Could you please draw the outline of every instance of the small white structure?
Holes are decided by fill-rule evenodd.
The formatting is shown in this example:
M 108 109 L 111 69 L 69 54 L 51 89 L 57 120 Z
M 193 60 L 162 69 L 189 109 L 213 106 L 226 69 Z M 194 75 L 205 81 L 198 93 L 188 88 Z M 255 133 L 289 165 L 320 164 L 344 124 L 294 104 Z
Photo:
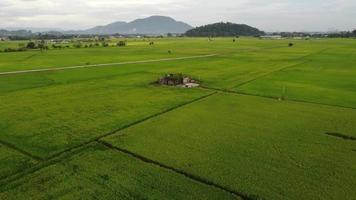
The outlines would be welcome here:
M 197 83 L 186 83 L 182 85 L 182 87 L 187 88 L 199 87 L 199 84 Z
M 280 35 L 268 35 L 264 36 L 260 36 L 261 39 L 276 39 L 279 40 L 284 38 Z

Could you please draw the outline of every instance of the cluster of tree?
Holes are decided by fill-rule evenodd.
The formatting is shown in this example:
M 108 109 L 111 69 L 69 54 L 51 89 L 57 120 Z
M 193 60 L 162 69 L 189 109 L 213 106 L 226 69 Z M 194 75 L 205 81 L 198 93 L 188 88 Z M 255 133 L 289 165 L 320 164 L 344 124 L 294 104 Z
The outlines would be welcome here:
M 228 36 L 258 36 L 266 34 L 262 31 L 261 31 L 256 28 L 243 24 L 237 24 L 226 22 L 228 23 L 217 23 L 203 26 L 195 28 L 190 30 L 185 33 L 186 36 L 195 37 L 209 37 Z
M 126 46 L 126 42 L 124 41 L 119 41 L 117 44 L 118 47 L 121 47 Z
M 34 49 L 47 50 L 48 48 L 48 46 L 47 46 L 45 41 L 43 40 L 40 41 L 36 43 L 32 41 L 28 42 L 26 46 L 27 49 Z

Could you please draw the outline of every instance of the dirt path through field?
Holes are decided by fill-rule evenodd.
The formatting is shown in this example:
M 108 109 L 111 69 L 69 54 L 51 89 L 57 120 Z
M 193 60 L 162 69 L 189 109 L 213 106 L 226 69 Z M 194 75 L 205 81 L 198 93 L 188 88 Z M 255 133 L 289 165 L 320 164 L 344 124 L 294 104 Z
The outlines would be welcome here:
M 170 61 L 183 60 L 212 57 L 219 55 L 217 54 L 211 54 L 207 55 L 191 56 L 184 57 L 170 58 L 154 59 L 150 60 L 132 61 L 121 62 L 113 63 L 96 64 L 86 65 L 82 65 L 63 67 L 45 68 L 41 69 L 23 70 L 18 71 L 0 72 L 0 76 L 3 75 L 11 75 L 16 74 L 33 73 L 37 72 L 56 71 L 72 69 L 83 68 L 101 67 L 118 65 L 135 64 L 147 63 L 158 62 Z

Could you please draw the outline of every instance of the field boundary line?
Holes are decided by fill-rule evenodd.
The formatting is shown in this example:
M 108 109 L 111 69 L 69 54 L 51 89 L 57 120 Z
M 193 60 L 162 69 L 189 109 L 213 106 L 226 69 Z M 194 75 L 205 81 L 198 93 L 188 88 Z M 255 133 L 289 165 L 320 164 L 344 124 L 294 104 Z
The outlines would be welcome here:
M 68 154 L 61 154 L 60 156 L 52 158 L 52 159 L 45 160 L 36 164 L 33 166 L 8 175 L 0 179 L 0 186 L 4 186 L 4 188 L 9 184 L 22 178 L 24 178 L 28 175 L 32 174 L 40 170 L 53 165 L 63 160 L 68 159 L 74 156 L 90 147 L 89 144 L 80 147 L 71 149 L 71 151 L 68 151 Z M 0 192 L 1 194 L 2 187 L 0 187 Z
M 42 161 L 44 160 L 40 157 L 34 155 L 26 151 L 21 149 L 10 143 L 6 142 L 2 140 L 0 140 L 0 145 L 2 145 L 17 152 L 22 154 L 33 159 L 37 161 Z
M 275 100 L 289 102 L 299 103 L 310 104 L 315 105 L 332 107 L 342 109 L 349 109 L 356 110 L 356 108 L 352 107 L 338 105 L 332 104 L 321 103 L 303 100 L 289 99 L 279 100 L 279 97 L 273 96 L 261 95 L 243 92 L 239 91 L 235 91 L 228 89 L 223 89 L 201 86 L 203 88 L 209 90 L 225 93 L 235 94 L 240 95 L 248 96 L 257 97 Z
M 71 69 L 86 68 L 100 67 L 111 66 L 119 65 L 136 64 L 148 63 L 159 62 L 169 61 L 184 60 L 200 58 L 205 58 L 217 56 L 219 54 L 209 54 L 207 55 L 187 56 L 183 57 L 171 58 L 151 59 L 151 60 L 131 61 L 120 62 L 112 63 L 97 64 L 83 65 L 72 66 L 62 67 L 46 68 L 40 69 L 22 70 L 16 71 L 0 72 L 0 76 L 5 75 L 21 74 L 30 73 L 41 72 L 54 71 L 58 71 Z
M 133 152 L 113 145 L 107 142 L 100 140 L 96 141 L 109 149 L 115 150 L 120 152 L 131 156 L 143 162 L 168 170 L 181 175 L 185 176 L 185 177 L 195 181 L 224 191 L 237 196 L 245 200 L 252 200 L 256 199 L 250 196 L 234 190 L 229 188 L 230 187 L 223 186 L 214 182 L 201 177 L 184 171 L 185 170 L 178 169 L 162 163 L 143 156 Z
M 301 62 L 289 65 L 286 65 L 279 68 L 275 70 L 267 72 L 256 77 L 243 82 L 238 84 L 237 85 L 230 88 L 237 88 L 252 82 L 258 79 L 266 77 L 274 73 L 286 70 L 287 69 L 295 67 L 310 62 L 310 60 L 306 60 L 306 61 Z M 311 56 L 317 55 L 325 51 L 330 49 L 331 48 L 326 48 L 319 51 L 308 54 L 295 59 L 296 60 L 302 60 Z

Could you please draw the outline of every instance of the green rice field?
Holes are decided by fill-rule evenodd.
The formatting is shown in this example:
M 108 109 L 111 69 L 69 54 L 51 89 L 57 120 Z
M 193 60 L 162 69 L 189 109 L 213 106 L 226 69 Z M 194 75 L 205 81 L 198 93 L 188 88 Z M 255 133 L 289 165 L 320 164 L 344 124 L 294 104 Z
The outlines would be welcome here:
M 274 199 L 356 199 L 356 39 L 344 39 L 274 40 L 243 37 L 234 42 L 232 38 L 216 38 L 210 41 L 206 38 L 184 38 L 127 39 L 126 47 L 109 47 L 50 49 L 45 51 L 31 50 L 20 52 L 0 52 L 0 199 L 210 199 L 241 199 L 245 200 Z M 181 73 L 192 77 L 200 82 L 200 87 L 190 88 L 164 86 L 153 83 L 161 77 L 171 73 Z M 0 49 L 17 46 L 25 41 L 1 41 Z

